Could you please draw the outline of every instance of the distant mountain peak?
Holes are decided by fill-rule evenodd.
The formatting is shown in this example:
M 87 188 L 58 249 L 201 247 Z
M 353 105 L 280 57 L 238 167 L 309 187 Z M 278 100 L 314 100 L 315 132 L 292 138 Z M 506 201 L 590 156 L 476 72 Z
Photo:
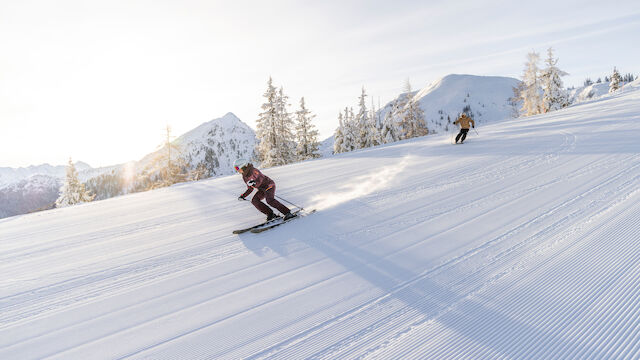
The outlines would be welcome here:
M 231 118 L 235 119 L 240 120 L 234 113 L 230 112 L 226 113 L 223 117 L 224 118 Z

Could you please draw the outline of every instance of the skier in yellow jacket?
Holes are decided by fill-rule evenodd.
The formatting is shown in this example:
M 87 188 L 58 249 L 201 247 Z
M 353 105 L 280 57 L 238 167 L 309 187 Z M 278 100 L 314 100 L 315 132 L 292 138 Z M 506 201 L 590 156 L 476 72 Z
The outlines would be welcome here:
M 460 124 L 460 131 L 457 135 L 455 139 L 456 145 L 460 139 L 460 141 L 461 145 L 463 143 L 466 138 L 467 133 L 470 129 L 469 125 L 471 124 L 471 127 L 475 128 L 475 124 L 474 120 L 469 117 L 464 113 L 463 112 L 460 116 L 453 124 Z

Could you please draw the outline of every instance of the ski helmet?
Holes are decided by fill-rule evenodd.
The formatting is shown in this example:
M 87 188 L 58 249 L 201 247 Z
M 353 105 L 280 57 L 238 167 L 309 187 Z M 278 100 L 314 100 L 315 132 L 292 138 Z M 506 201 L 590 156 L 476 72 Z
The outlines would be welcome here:
M 234 163 L 234 169 L 237 171 L 241 171 L 241 169 L 245 168 L 249 163 L 249 161 L 245 159 L 237 159 Z

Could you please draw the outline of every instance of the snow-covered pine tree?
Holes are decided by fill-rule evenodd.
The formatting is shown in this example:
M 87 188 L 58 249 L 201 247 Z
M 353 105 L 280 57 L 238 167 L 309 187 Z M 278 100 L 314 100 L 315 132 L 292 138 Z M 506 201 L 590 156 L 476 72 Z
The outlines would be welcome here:
M 369 113 L 366 107 L 366 93 L 363 86 L 361 95 L 359 98 L 359 111 L 354 122 L 357 128 L 357 148 L 366 148 L 380 144 L 377 138 L 377 132 L 374 126 L 373 119 L 369 115 Z
M 311 120 L 315 117 L 305 106 L 304 96 L 300 101 L 300 109 L 296 113 L 296 118 L 297 122 L 296 127 L 297 149 L 297 156 L 298 160 L 305 160 L 313 158 L 317 158 L 320 156 L 318 152 L 319 148 L 319 144 L 317 139 L 318 135 L 318 132 Z
M 556 67 L 558 61 L 559 60 L 553 57 L 553 50 L 551 47 L 547 49 L 548 56 L 545 62 L 547 67 L 541 71 L 541 79 L 543 90 L 543 96 L 542 103 L 544 112 L 554 111 L 568 106 L 568 95 L 564 89 L 561 77 L 569 74 Z
M 410 79 L 407 77 L 405 80 L 403 87 L 403 91 L 408 94 L 412 92 L 412 87 L 410 83 Z
M 613 73 L 611 76 L 611 80 L 609 86 L 609 93 L 612 93 L 616 91 L 620 88 L 622 80 L 622 78 L 616 67 L 614 67 Z
M 381 137 L 383 143 L 391 143 L 400 140 L 400 135 L 399 130 L 397 126 L 394 114 L 398 113 L 398 101 L 394 100 L 391 111 L 386 114 L 382 126 Z
M 95 196 L 90 194 L 90 192 L 85 189 L 85 185 L 79 181 L 78 173 L 70 157 L 66 173 L 65 182 L 60 190 L 60 194 L 55 203 L 57 208 L 60 208 L 86 202 L 91 202 Z
M 334 154 L 339 153 L 345 152 L 344 145 L 344 132 L 343 117 L 342 112 L 339 112 L 338 119 L 339 123 L 338 127 L 334 133 L 334 147 L 333 152 Z
M 266 98 L 266 102 L 261 106 L 263 110 L 256 122 L 257 127 L 256 136 L 260 141 L 257 147 L 256 152 L 263 167 L 268 167 L 286 164 L 295 161 L 295 144 L 292 130 L 293 126 L 293 121 L 287 110 L 287 96 L 285 96 L 282 88 L 278 91 L 273 85 L 272 78 L 270 77 L 267 85 L 267 89 L 263 96 Z
M 524 82 L 520 81 L 516 87 L 512 87 L 513 96 L 508 99 L 509 103 L 511 107 L 511 117 L 516 118 L 520 117 L 520 106 L 519 104 L 522 99 L 522 94 L 525 90 Z
M 381 136 L 381 132 L 382 124 L 379 120 L 379 115 L 377 110 L 376 110 L 374 102 L 372 97 L 371 101 L 370 116 L 369 114 L 370 124 L 370 128 L 371 126 L 370 132 L 372 135 L 372 139 L 373 147 L 384 143 Z
M 288 102 L 288 96 L 284 95 L 283 87 L 280 87 L 277 98 L 278 122 L 277 130 L 278 142 L 277 144 L 278 160 L 275 165 L 282 165 L 294 162 L 296 161 L 296 147 L 294 131 L 295 129 L 295 125 L 291 115 L 288 110 L 289 103 Z
M 261 107 L 263 112 L 259 114 L 259 117 L 256 121 L 256 136 L 259 142 L 256 148 L 256 152 L 260 161 L 262 166 L 266 167 L 273 166 L 279 161 L 277 159 L 278 155 L 277 148 L 278 142 L 277 133 L 278 115 L 279 117 L 277 106 L 278 96 L 276 88 L 273 85 L 272 78 L 270 77 L 267 85 L 267 89 L 263 95 L 266 100 Z
M 405 139 L 428 135 L 428 131 L 425 120 L 424 113 L 419 104 L 413 96 L 415 95 L 410 92 L 406 94 L 406 102 L 402 108 L 399 108 L 399 113 L 400 125 L 402 128 L 402 138 Z
M 344 152 L 352 151 L 358 149 L 358 136 L 357 127 L 354 123 L 353 109 L 345 107 L 344 114 L 343 125 L 344 143 L 343 141 Z
M 539 71 L 538 67 L 539 55 L 536 51 L 528 53 L 527 58 L 528 60 L 525 64 L 525 68 L 523 78 L 524 87 L 520 94 L 523 101 L 523 103 L 521 111 L 525 117 L 541 113 L 542 107 L 542 100 L 540 94 Z

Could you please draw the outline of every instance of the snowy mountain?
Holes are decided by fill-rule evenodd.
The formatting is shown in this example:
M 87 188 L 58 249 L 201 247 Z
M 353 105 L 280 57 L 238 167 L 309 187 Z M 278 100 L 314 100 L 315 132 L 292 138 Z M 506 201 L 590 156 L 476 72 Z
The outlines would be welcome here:
M 66 172 L 66 166 L 54 166 L 46 164 L 35 166 L 31 166 L 24 168 L 10 168 L 6 167 L 0 168 L 0 218 L 22 214 L 38 210 L 50 209 L 58 196 L 58 193 L 64 179 Z M 80 177 L 83 181 L 91 177 L 101 169 L 93 169 L 90 165 L 79 161 L 74 164 L 80 171 Z
M 237 174 L 60 209 L 0 220 L 0 359 L 38 359 L 42 358 L 217 359 L 636 359 L 640 358 L 640 226 L 640 83 L 617 93 L 547 114 L 487 124 L 462 145 L 452 145 L 446 133 L 264 170 L 277 184 L 277 195 L 319 212 L 261 234 L 232 235 L 232 230 L 260 222 L 264 218 L 248 203 L 235 200 L 245 187 Z
M 507 77 L 465 75 L 451 74 L 440 79 L 419 90 L 410 93 L 418 102 L 424 112 L 427 126 L 431 133 L 441 133 L 450 131 L 453 127 L 450 123 L 456 120 L 459 114 L 467 107 L 477 124 L 484 124 L 512 118 L 514 114 L 513 107 L 510 103 L 509 99 L 514 96 L 513 88 L 518 86 L 519 80 Z M 392 108 L 393 101 L 406 98 L 408 94 L 404 93 L 385 105 L 379 112 L 381 120 Z
M 62 182 L 58 177 L 47 175 L 33 175 L 26 178 L 0 188 L 0 218 L 12 216 L 27 213 L 35 210 L 52 208 L 53 204 L 57 198 Z
M 41 165 L 17 168 L 4 167 L 0 167 L 0 188 L 7 185 L 19 182 L 35 175 L 46 175 L 53 178 L 64 178 L 66 171 L 66 165 L 53 166 L 48 164 L 43 164 Z M 80 172 L 87 170 L 92 169 L 90 165 L 80 161 L 79 161 L 74 164 L 77 170 Z
M 321 157 L 325 157 L 333 155 L 335 136 L 333 135 L 328 138 L 320 142 L 319 148 L 319 152 L 321 156 Z
M 183 157 L 192 169 L 200 167 L 206 169 L 206 177 L 234 174 L 233 163 L 238 158 L 254 159 L 254 151 L 257 140 L 254 131 L 232 113 L 228 113 L 222 117 L 204 123 L 176 139 L 175 143 L 180 145 Z M 163 149 L 156 152 L 149 154 L 135 166 L 141 170 L 150 160 L 158 155 Z

